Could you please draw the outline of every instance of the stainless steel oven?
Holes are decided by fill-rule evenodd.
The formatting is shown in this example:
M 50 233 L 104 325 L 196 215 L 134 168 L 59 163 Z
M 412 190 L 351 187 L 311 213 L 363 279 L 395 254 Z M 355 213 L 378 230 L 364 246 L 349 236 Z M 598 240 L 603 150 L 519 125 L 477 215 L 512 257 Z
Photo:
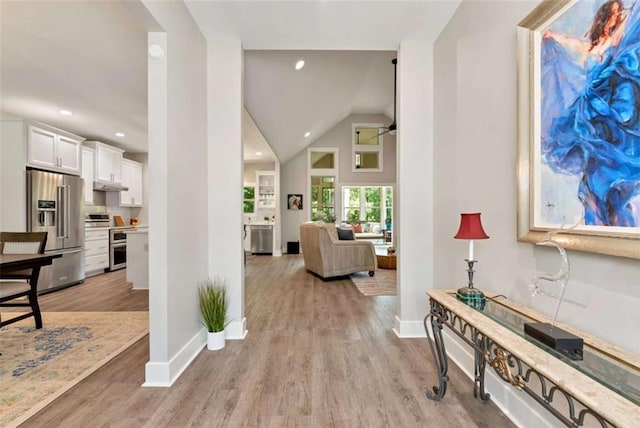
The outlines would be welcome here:
M 109 270 L 112 271 L 124 268 L 126 267 L 126 243 L 127 231 L 133 230 L 133 228 L 112 228 L 110 231 L 110 243 Z

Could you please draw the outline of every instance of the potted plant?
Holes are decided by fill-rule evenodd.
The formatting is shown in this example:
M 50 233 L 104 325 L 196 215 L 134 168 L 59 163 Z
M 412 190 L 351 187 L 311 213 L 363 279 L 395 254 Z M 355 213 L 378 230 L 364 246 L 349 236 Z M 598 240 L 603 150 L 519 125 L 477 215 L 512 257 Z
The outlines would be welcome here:
M 385 225 L 386 229 L 391 229 L 392 221 L 393 220 L 389 217 L 388 216 L 385 220 Z
M 218 350 L 224 348 L 225 344 L 225 328 L 228 324 L 227 317 L 227 312 L 229 300 L 227 295 L 226 280 L 217 277 L 213 280 L 209 279 L 199 287 L 199 303 L 204 326 L 207 328 L 207 348 L 210 350 Z

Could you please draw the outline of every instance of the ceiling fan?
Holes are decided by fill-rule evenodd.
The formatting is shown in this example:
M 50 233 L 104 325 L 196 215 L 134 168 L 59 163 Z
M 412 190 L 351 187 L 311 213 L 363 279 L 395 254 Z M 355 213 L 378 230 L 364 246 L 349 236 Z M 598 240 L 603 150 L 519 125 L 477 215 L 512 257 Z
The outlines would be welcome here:
M 394 100 L 393 98 L 394 106 L 394 111 L 393 120 L 391 124 L 387 127 L 381 128 L 385 130 L 377 135 L 379 136 L 388 133 L 394 136 L 397 129 L 396 118 L 396 100 L 397 82 L 396 84 L 397 76 L 397 58 L 395 58 L 391 61 L 394 66 Z

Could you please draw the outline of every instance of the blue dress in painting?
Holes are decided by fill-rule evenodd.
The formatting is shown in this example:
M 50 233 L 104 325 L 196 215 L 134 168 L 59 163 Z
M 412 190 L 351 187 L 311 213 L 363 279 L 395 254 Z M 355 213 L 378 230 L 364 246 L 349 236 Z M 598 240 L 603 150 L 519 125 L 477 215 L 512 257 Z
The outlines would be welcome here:
M 575 175 L 581 179 L 577 195 L 585 209 L 585 225 L 640 227 L 640 214 L 632 202 L 640 193 L 640 2 L 634 2 L 628 14 L 622 36 L 618 44 L 607 48 L 601 56 L 591 55 L 583 64 L 556 40 L 549 38 L 542 39 L 541 53 L 542 57 L 541 81 L 542 89 L 541 122 L 541 139 L 542 159 L 555 174 Z

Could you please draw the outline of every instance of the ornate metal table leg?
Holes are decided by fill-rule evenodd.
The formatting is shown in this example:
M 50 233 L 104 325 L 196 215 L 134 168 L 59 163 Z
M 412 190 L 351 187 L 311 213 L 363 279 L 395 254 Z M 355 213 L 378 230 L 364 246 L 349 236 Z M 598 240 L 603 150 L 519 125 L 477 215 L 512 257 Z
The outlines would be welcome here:
M 484 352 L 488 346 L 487 340 L 482 334 L 478 340 L 478 333 L 474 328 L 473 335 L 473 340 L 476 345 L 474 348 L 474 375 L 475 373 L 474 382 L 474 397 L 477 398 L 478 396 L 484 401 L 488 401 L 490 398 L 490 394 L 485 392 L 484 386 L 485 376 L 486 359 L 484 357 Z
M 426 396 L 430 399 L 438 401 L 445 396 L 448 379 L 447 373 L 448 369 L 448 362 L 442 334 L 442 327 L 443 325 L 439 315 L 433 311 L 424 318 L 424 325 L 431 352 L 436 366 L 438 370 L 439 379 L 439 385 L 432 387 L 433 392 L 429 391 L 426 392 Z M 434 338 L 432 342 L 430 335 L 429 336 L 428 320 L 430 317 Z M 435 350 L 433 343 L 435 341 Z

